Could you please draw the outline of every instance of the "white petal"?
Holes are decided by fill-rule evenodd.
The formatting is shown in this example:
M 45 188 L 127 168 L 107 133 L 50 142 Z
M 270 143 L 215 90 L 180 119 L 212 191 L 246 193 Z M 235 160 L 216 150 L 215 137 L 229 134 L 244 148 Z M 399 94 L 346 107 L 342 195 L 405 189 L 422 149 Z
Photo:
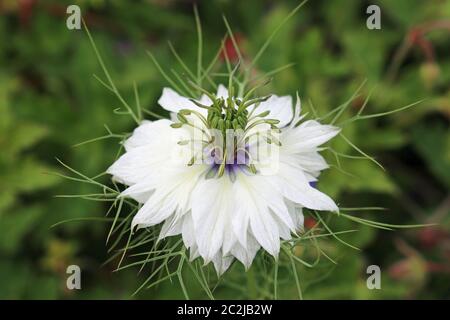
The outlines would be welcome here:
M 255 112 L 257 114 L 268 110 L 270 113 L 266 118 L 276 119 L 280 121 L 277 127 L 284 127 L 292 120 L 293 116 L 292 97 L 290 96 L 280 96 L 272 95 L 268 100 L 260 103 Z
M 134 148 L 144 146 L 155 142 L 163 137 L 167 133 L 170 128 L 171 121 L 166 119 L 161 119 L 153 122 L 149 121 L 143 121 L 141 125 L 136 128 L 130 138 L 125 141 L 124 146 L 126 151 L 129 151 Z
M 329 211 L 338 211 L 338 208 L 332 199 L 318 190 L 310 186 L 303 172 L 297 168 L 281 163 L 278 174 L 272 178 L 276 183 L 273 185 L 288 199 L 309 209 Z
M 294 113 L 293 120 L 290 125 L 291 128 L 293 128 L 297 123 L 299 121 L 304 117 L 302 116 L 301 115 L 301 101 L 297 93 L 297 97 L 296 104 L 294 109 Z
M 304 227 L 304 216 L 301 207 L 297 205 L 293 202 L 289 200 L 285 200 L 287 206 L 292 219 L 294 222 L 296 232 L 297 231 L 303 231 Z
M 227 99 L 229 95 L 228 93 L 228 89 L 224 86 L 225 85 L 219 84 L 217 92 L 216 97 L 219 98 Z
M 154 189 L 149 189 L 148 191 L 138 192 L 133 192 L 128 196 L 130 197 L 139 203 L 142 204 L 148 201 L 154 191 Z M 126 194 L 122 193 L 121 196 L 126 196 Z
M 203 94 L 200 99 L 199 102 L 204 105 L 208 106 L 212 104 L 212 101 L 211 100 L 207 95 Z
M 281 136 L 282 148 L 288 152 L 297 153 L 315 149 L 335 136 L 339 133 L 340 129 L 330 125 L 323 125 L 314 120 L 309 120 L 302 123 L 297 128 L 288 128 L 283 131 Z
M 272 255 L 277 258 L 280 246 L 279 233 L 278 227 L 275 220 L 272 217 L 268 211 L 264 209 L 250 216 L 250 226 L 253 234 L 256 239 L 262 247 Z
M 182 235 L 183 241 L 186 247 L 190 248 L 194 246 L 196 247 L 195 240 L 195 231 L 194 227 L 191 213 L 190 212 L 185 214 L 183 222 L 182 231 Z
M 294 224 L 292 219 L 289 213 L 282 194 L 276 192 L 273 187 L 269 177 L 254 175 L 256 176 L 250 176 L 247 178 L 252 184 L 255 191 L 255 195 L 258 195 L 267 206 L 270 210 L 271 214 L 276 216 L 288 229 L 294 230 Z
M 152 159 L 150 156 L 152 152 L 150 148 L 146 148 L 144 147 L 139 150 L 135 150 L 128 152 L 123 155 L 112 165 L 107 169 L 107 173 L 113 175 L 113 179 L 119 182 L 124 184 L 131 185 L 136 183 L 146 176 L 150 174 L 152 170 Z
M 173 113 L 178 113 L 180 110 L 185 109 L 194 110 L 200 113 L 206 117 L 207 112 L 204 108 L 200 108 L 193 102 L 189 98 L 179 95 L 177 92 L 170 88 L 164 88 L 161 96 L 158 101 L 158 104 L 167 110 L 172 112 L 171 115 L 172 121 L 176 118 Z M 205 95 L 202 95 L 198 102 L 205 105 L 209 105 L 213 102 Z
M 302 153 L 293 154 L 284 152 L 282 148 L 280 148 L 280 161 L 284 163 L 288 164 L 293 167 L 297 167 L 303 171 L 308 181 L 317 181 L 316 177 L 317 178 L 322 170 L 326 169 L 329 167 L 324 158 L 317 152 L 313 151 Z
M 158 104 L 165 109 L 169 111 L 177 113 L 182 109 L 188 109 L 195 110 L 200 109 L 195 104 L 185 97 L 180 95 L 171 88 L 164 88 L 161 96 L 159 100 L 158 99 Z
M 297 160 L 301 167 L 306 171 L 310 172 L 314 172 L 321 171 L 328 168 L 329 167 L 324 158 L 317 152 L 311 152 L 309 153 L 304 153 L 296 155 Z
M 225 256 L 224 258 L 220 252 L 216 254 L 216 255 L 212 260 L 217 273 L 219 276 L 223 274 L 229 267 L 233 261 L 235 259 L 231 256 Z
M 113 179 L 125 184 L 130 185 L 137 183 L 156 170 L 159 170 L 160 166 L 168 161 L 173 149 L 173 145 L 177 143 L 173 139 L 172 133 L 176 129 L 170 128 L 170 120 L 160 120 L 153 122 L 146 122 L 136 128 L 131 137 L 124 143 L 127 152 L 118 159 L 106 172 L 113 175 Z
M 198 249 L 196 245 L 192 245 L 194 246 L 191 246 L 189 250 L 190 252 L 189 262 L 190 260 L 191 262 L 200 256 L 199 251 L 198 253 Z
M 132 223 L 133 227 L 136 225 L 147 227 L 161 222 L 172 214 L 176 209 L 180 215 L 184 214 L 189 211 L 191 204 L 191 200 L 190 196 L 201 175 L 204 170 L 204 166 L 200 165 L 194 165 L 190 167 L 186 166 L 172 167 L 168 166 L 160 172 L 160 175 L 153 181 L 145 181 L 130 187 L 121 194 L 125 195 L 129 194 L 132 188 L 134 192 L 141 191 L 153 183 L 155 183 L 154 192 L 148 200 L 135 216 Z M 138 189 L 141 185 L 143 189 Z
M 133 184 L 122 192 L 120 196 L 123 197 L 129 197 L 135 200 L 140 203 L 144 203 L 147 202 L 151 195 L 153 194 L 156 187 L 156 183 L 153 181 L 144 180 L 143 182 Z
M 249 215 L 247 211 L 247 207 L 242 205 L 242 200 L 237 196 L 235 200 L 234 214 L 231 222 L 233 233 L 237 238 L 241 245 L 241 246 L 245 247 L 247 244 L 247 240 L 249 220 L 250 219 Z
M 181 218 L 175 214 L 172 215 L 172 216 L 165 220 L 165 221 L 161 229 L 158 239 L 159 240 L 163 239 L 170 236 L 174 236 L 180 234 L 182 231 L 183 222 L 183 218 Z
M 157 190 L 150 198 L 139 210 L 132 220 L 132 229 L 133 231 L 136 225 L 140 228 L 153 226 L 160 223 L 166 219 L 174 213 L 177 207 L 177 203 L 175 199 L 167 198 L 163 201 L 159 201 L 159 197 L 157 193 L 162 193 Z
M 257 193 L 256 184 L 250 182 L 251 177 L 248 177 L 241 173 L 234 184 L 236 201 L 242 206 L 241 212 L 249 216 L 249 223 L 252 234 L 262 247 L 271 254 L 276 257 L 278 254 L 280 245 L 278 225 L 270 213 L 269 208 L 265 200 L 261 195 Z
M 237 242 L 231 251 L 231 254 L 235 256 L 245 267 L 247 269 L 251 266 L 252 262 L 260 248 L 260 246 L 256 240 L 249 233 L 248 237 L 248 241 L 245 246 L 245 247 L 238 243 Z
M 222 255 L 225 256 L 229 255 L 230 252 L 233 247 L 238 241 L 237 237 L 234 232 L 232 225 L 233 218 L 232 220 L 231 215 L 236 214 L 236 213 L 232 211 L 229 213 L 230 217 L 226 220 L 229 220 L 226 222 L 226 226 L 224 229 L 224 237 L 222 247 Z
M 217 179 L 200 180 L 198 184 L 192 192 L 192 214 L 194 225 L 196 241 L 200 254 L 204 259 L 206 263 L 212 260 L 222 246 L 224 239 L 225 229 L 231 227 L 231 218 L 233 199 L 231 187 L 231 182 L 225 178 Z

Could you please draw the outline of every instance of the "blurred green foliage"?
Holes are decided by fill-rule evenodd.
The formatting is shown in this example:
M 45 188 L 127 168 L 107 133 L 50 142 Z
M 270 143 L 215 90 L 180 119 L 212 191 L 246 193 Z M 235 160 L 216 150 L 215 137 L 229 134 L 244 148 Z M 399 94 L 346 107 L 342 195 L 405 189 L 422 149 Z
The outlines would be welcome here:
M 419 106 L 381 119 L 365 120 L 345 127 L 344 134 L 364 151 L 372 155 L 386 167 L 386 172 L 367 160 L 340 159 L 341 171 L 333 168 L 322 175 L 318 187 L 340 201 L 340 206 L 383 206 L 389 211 L 359 215 L 393 223 L 437 223 L 436 227 L 394 232 L 376 230 L 333 217 L 330 222 L 335 230 L 359 228 L 359 232 L 343 235 L 343 239 L 364 250 L 357 252 L 330 239 L 320 241 L 328 255 L 338 261 L 336 266 L 325 258 L 315 269 L 299 268 L 305 298 L 449 298 L 450 262 L 450 131 L 450 1 L 372 1 L 381 7 L 382 30 L 368 30 L 365 24 L 368 1 L 341 0 L 337 1 L 311 1 L 279 32 L 258 64 L 257 75 L 293 62 L 294 66 L 278 74 L 268 90 L 281 94 L 301 94 L 304 110 L 311 111 L 311 102 L 322 115 L 347 100 L 364 79 L 368 81 L 360 96 L 355 99 L 343 119 L 356 113 L 373 88 L 365 113 L 385 112 L 425 98 Z M 109 255 L 105 243 L 109 225 L 80 219 L 102 216 L 109 207 L 103 203 L 76 199 L 57 199 L 54 194 L 83 194 L 95 191 L 89 186 L 60 178 L 63 168 L 56 163 L 55 156 L 91 177 L 103 171 L 112 163 L 119 147 L 117 140 L 107 140 L 72 148 L 76 143 L 107 134 L 105 124 L 115 133 L 131 132 L 134 125 L 131 119 L 113 112 L 119 101 L 91 76 L 101 72 L 85 32 L 67 30 L 65 9 L 72 1 L 6 1 L 0 4 L 0 181 L 0 298 L 54 299 L 59 298 L 128 298 L 146 277 L 131 269 L 112 273 L 118 262 L 102 265 Z M 165 82 L 144 52 L 150 48 L 164 67 L 177 68 L 166 43 L 169 39 L 189 65 L 195 65 L 196 37 L 191 1 L 126 1 L 86 0 L 77 2 L 119 89 L 126 99 L 133 100 L 133 81 L 138 84 L 141 102 L 145 109 L 157 110 L 156 102 Z M 294 1 L 242 1 L 218 0 L 197 2 L 205 34 L 205 57 L 212 57 L 226 31 L 220 15 L 225 14 L 240 40 L 239 44 L 247 58 L 251 58 L 273 30 L 298 2 Z M 215 292 L 218 298 L 268 298 L 264 293 L 255 295 L 250 286 L 236 287 L 244 268 L 236 265 Z M 149 290 L 141 291 L 137 298 L 183 298 L 177 282 L 167 282 Z M 82 291 L 65 290 L 66 266 L 78 263 L 82 269 Z M 366 266 L 378 264 L 382 271 L 382 290 L 368 290 L 366 286 Z M 281 267 L 279 297 L 296 298 L 294 279 L 284 277 Z M 350 147 L 338 139 L 331 146 L 342 153 L 354 154 Z M 192 298 L 206 298 L 200 287 L 192 282 Z M 298 255 L 306 259 L 314 258 L 307 248 L 298 247 Z M 256 277 L 256 286 L 265 287 L 268 280 Z M 71 219 L 78 220 L 51 228 L 52 224 Z M 332 154 L 324 151 L 330 162 L 338 166 Z

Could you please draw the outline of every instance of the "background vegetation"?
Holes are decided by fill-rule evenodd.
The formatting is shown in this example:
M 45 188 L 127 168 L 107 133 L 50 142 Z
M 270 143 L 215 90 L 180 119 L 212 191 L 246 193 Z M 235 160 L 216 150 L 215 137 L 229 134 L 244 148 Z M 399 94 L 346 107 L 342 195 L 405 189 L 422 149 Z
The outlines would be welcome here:
M 106 202 L 55 198 L 55 194 L 80 194 L 96 192 L 91 186 L 61 178 L 53 173 L 67 173 L 55 157 L 89 176 L 103 172 L 116 156 L 119 141 L 111 139 L 75 147 L 76 143 L 107 134 L 104 123 L 114 132 L 130 132 L 134 126 L 132 119 L 113 112 L 119 101 L 91 75 L 102 73 L 85 32 L 66 29 L 66 6 L 74 2 L 78 4 L 118 87 L 126 99 L 133 100 L 133 81 L 138 84 L 142 107 L 162 113 L 156 102 L 165 83 L 145 52 L 150 49 L 164 67 L 174 68 L 176 60 L 171 54 L 167 41 L 171 41 L 189 65 L 195 65 L 196 36 L 192 1 L 156 0 L 126 1 L 100 0 L 70 1 L 2 0 L 0 7 L 0 298 L 36 299 L 129 298 L 144 280 L 147 272 L 131 268 L 116 273 L 117 260 L 103 265 L 109 256 L 105 240 L 110 226 L 101 221 L 82 219 L 103 216 L 109 208 Z M 450 1 L 376 1 L 340 0 L 336 1 L 309 1 L 278 34 L 258 64 L 258 74 L 291 63 L 295 64 L 277 75 L 269 90 L 281 94 L 294 94 L 298 90 L 307 111 L 310 100 L 322 115 L 347 100 L 366 78 L 367 83 L 345 116 L 355 115 L 373 88 L 366 110 L 371 113 L 384 112 L 426 98 L 421 104 L 404 112 L 347 126 L 344 134 L 383 164 L 386 172 L 367 160 L 343 159 L 338 164 L 331 153 L 326 156 L 339 170 L 332 169 L 322 175 L 318 187 L 338 199 L 341 206 L 382 206 L 389 210 L 375 213 L 359 212 L 359 216 L 397 224 L 437 223 L 432 227 L 391 232 L 364 227 L 336 218 L 330 222 L 335 230 L 360 229 L 341 238 L 363 249 L 360 253 L 332 239 L 321 240 L 321 244 L 338 265 L 324 258 L 315 268 L 298 268 L 304 297 L 321 299 L 450 298 L 450 131 Z M 225 13 L 233 28 L 244 56 L 250 58 L 280 22 L 297 5 L 298 1 L 219 1 L 197 1 L 204 31 L 205 56 L 211 59 L 226 31 L 220 14 Z M 237 264 L 214 292 L 218 298 L 272 298 L 262 289 L 271 279 L 256 278 L 256 292 L 232 280 L 244 270 Z M 183 298 L 178 281 L 167 282 L 140 292 L 133 298 Z M 77 263 L 82 269 L 82 291 L 66 290 L 66 266 Z M 365 9 L 373 2 L 381 7 L 382 30 L 367 30 Z M 367 290 L 366 285 L 366 266 L 378 264 L 382 271 L 382 290 Z M 280 298 L 296 298 L 294 279 L 280 274 L 279 294 Z M 205 293 L 187 278 L 191 298 L 206 298 Z M 355 154 L 346 144 L 336 143 L 334 148 L 340 152 Z M 299 245 L 297 255 L 309 260 L 309 251 Z M 228 40 L 227 52 L 232 60 L 236 56 Z M 54 224 L 66 219 L 79 219 L 52 228 Z M 309 217 L 307 227 L 314 226 L 314 221 Z

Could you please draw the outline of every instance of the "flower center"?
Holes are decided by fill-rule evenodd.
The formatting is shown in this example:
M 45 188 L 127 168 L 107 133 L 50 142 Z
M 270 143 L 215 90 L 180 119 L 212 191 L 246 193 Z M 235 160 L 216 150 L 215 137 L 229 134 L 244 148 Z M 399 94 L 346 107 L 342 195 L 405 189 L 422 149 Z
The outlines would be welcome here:
M 208 111 L 207 122 L 211 129 L 218 129 L 225 132 L 226 129 L 243 130 L 246 128 L 248 121 L 248 110 L 244 106 L 240 100 L 227 99 L 228 103 L 226 104 L 224 98 L 219 98 L 211 105 Z M 235 102 L 238 107 L 235 107 Z
M 233 88 L 231 88 L 229 97 L 225 98 L 216 96 L 205 91 L 202 91 L 212 100 L 212 105 L 204 105 L 194 99 L 190 100 L 199 107 L 207 110 L 206 118 L 204 113 L 189 109 L 182 109 L 177 114 L 178 122 L 171 125 L 174 128 L 180 128 L 183 126 L 189 126 L 193 127 L 195 132 L 202 132 L 202 138 L 180 141 L 179 144 L 185 144 L 199 142 L 203 143 L 201 152 L 195 153 L 188 165 L 192 165 L 198 161 L 197 156 L 206 157 L 207 162 L 213 160 L 211 170 L 208 172 L 207 177 L 221 177 L 225 172 L 231 176 L 235 175 L 236 168 L 243 169 L 252 173 L 256 174 L 256 168 L 251 162 L 248 152 L 248 141 L 253 135 L 248 132 L 256 126 L 265 124 L 269 125 L 270 129 L 279 132 L 280 130 L 277 126 L 280 120 L 267 118 L 270 113 L 269 109 L 257 114 L 257 109 L 261 103 L 267 100 L 270 96 L 256 98 L 250 99 L 248 93 L 243 99 L 233 97 Z M 270 144 L 274 143 L 279 144 L 278 140 L 273 137 L 270 132 L 260 136 Z

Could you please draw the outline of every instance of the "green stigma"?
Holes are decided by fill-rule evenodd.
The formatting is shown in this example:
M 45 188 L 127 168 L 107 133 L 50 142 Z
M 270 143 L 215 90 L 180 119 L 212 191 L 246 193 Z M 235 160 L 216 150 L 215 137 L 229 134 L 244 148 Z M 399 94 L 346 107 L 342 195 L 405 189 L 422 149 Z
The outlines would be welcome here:
M 256 126 L 265 124 L 269 125 L 271 130 L 280 131 L 277 125 L 281 122 L 277 119 L 268 118 L 270 111 L 266 110 L 259 113 L 257 111 L 261 103 L 268 100 L 270 96 L 257 97 L 251 98 L 255 88 L 251 90 L 241 98 L 234 97 L 234 87 L 230 84 L 228 89 L 229 97 L 217 97 L 192 83 L 190 83 L 194 88 L 208 96 L 212 103 L 209 105 L 205 105 L 194 99 L 189 100 L 200 108 L 206 110 L 206 114 L 200 110 L 184 109 L 180 110 L 177 114 L 177 118 L 178 122 L 172 124 L 172 128 L 180 128 L 184 126 L 190 126 L 203 132 L 204 136 L 199 140 L 194 138 L 190 140 L 184 140 L 179 142 L 180 145 L 185 145 L 191 142 L 202 142 L 204 149 L 213 150 L 218 146 L 222 150 L 217 170 L 213 170 L 216 177 L 221 177 L 225 171 L 226 162 L 231 157 L 235 159 L 239 149 L 244 149 L 250 138 L 256 134 L 248 134 L 249 131 Z M 282 145 L 278 139 L 271 134 L 274 132 L 267 132 L 260 137 L 270 144 Z M 187 165 L 190 166 L 194 164 L 198 156 L 202 156 L 202 152 L 194 155 Z M 250 172 L 257 173 L 254 165 L 246 164 Z M 192 118 L 197 118 L 203 125 L 199 126 L 199 122 Z M 216 133 L 222 137 L 218 139 Z
M 256 125 L 265 123 L 269 124 L 272 129 L 278 129 L 277 125 L 280 120 L 266 118 L 271 112 L 267 110 L 258 114 L 254 112 L 260 104 L 270 98 L 270 96 L 250 99 L 242 99 L 229 97 L 225 99 L 221 97 L 217 98 L 215 95 L 208 93 L 208 97 L 214 102 L 210 105 L 204 105 L 193 99 L 189 99 L 199 107 L 207 110 L 207 117 L 196 111 L 189 109 L 182 109 L 177 114 L 177 118 L 179 122 L 172 124 L 172 128 L 179 128 L 185 125 L 192 125 L 186 116 L 194 115 L 201 120 L 207 129 L 216 129 L 221 131 L 225 134 L 226 130 L 241 130 L 245 132 Z M 251 111 L 248 110 L 250 106 L 254 106 Z

